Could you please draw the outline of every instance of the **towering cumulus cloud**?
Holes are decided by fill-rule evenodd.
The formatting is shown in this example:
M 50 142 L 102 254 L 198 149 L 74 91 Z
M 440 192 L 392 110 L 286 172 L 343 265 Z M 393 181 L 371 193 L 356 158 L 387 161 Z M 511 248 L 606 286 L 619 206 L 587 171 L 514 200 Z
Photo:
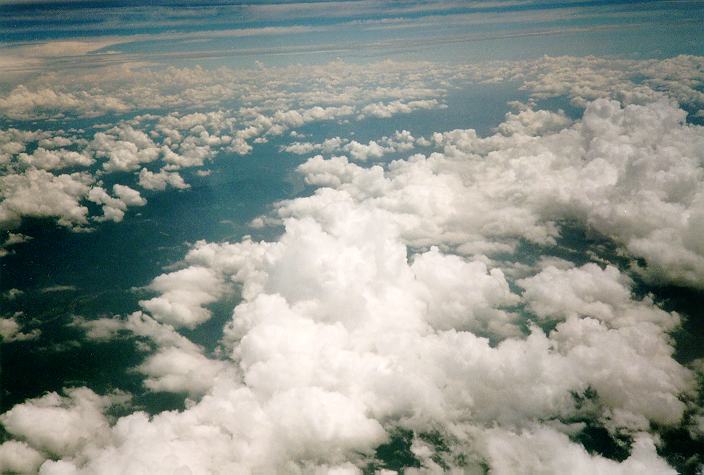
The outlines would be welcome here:
M 670 333 L 680 325 L 680 315 L 660 309 L 651 296 L 635 296 L 634 277 L 701 288 L 704 284 L 704 251 L 700 241 L 704 212 L 704 129 L 685 123 L 685 113 L 665 99 L 628 107 L 605 98 L 588 104 L 582 117 L 574 122 L 560 113 L 528 109 L 508 114 L 493 136 L 481 137 L 472 129 L 432 133 L 432 153 L 362 167 L 342 156 L 310 158 L 298 168 L 307 183 L 318 187 L 311 195 L 280 202 L 269 220 L 280 219 L 284 229 L 278 241 L 197 242 L 186 256 L 181 269 L 156 277 L 148 288 L 159 295 L 139 302 L 143 310 L 122 319 L 76 320 L 90 338 L 104 339 L 124 330 L 151 340 L 156 349 L 138 368 L 150 390 L 190 393 L 185 410 L 148 415 L 140 410 L 119 418 L 108 417 L 110 406 L 128 403 L 123 393 L 100 396 L 86 388 L 69 390 L 64 397 L 54 393 L 17 405 L 0 418 L 13 440 L 0 444 L 0 463 L 4 469 L 53 475 L 88 474 L 320 473 L 355 474 L 386 466 L 414 473 L 676 474 L 658 452 L 658 428 L 679 427 L 687 414 L 695 411 L 696 374 L 676 361 Z M 575 263 L 554 256 L 566 225 L 584 227 L 611 239 L 631 261 L 632 278 L 613 264 Z M 234 293 L 242 296 L 223 332 L 218 350 L 212 356 L 174 330 L 180 327 L 195 328 L 212 317 L 208 305 Z M 93 200 L 110 210 L 143 203 L 134 189 L 115 186 L 116 199 L 95 187 Z M 606 458 L 584 442 L 595 427 L 623 456 Z M 380 458 L 390 446 L 406 455 L 394 467 Z M 541 259 L 525 259 L 526 247 L 541 250 Z

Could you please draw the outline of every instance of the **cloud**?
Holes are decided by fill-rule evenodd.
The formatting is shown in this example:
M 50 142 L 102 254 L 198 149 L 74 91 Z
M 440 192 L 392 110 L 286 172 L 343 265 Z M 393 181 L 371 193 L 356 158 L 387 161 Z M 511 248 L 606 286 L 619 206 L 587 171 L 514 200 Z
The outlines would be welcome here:
M 186 189 L 190 187 L 177 172 L 169 172 L 163 169 L 156 173 L 155 173 L 143 168 L 139 174 L 139 184 L 143 189 L 161 191 L 165 190 L 167 186 L 179 189 Z
M 4 198 L 0 204 L 0 228 L 12 228 L 18 225 L 24 216 L 41 218 L 50 217 L 59 219 L 57 224 L 68 227 L 79 227 L 87 224 L 88 209 L 79 203 L 86 194 L 94 180 L 88 173 L 78 173 L 55 175 L 45 171 L 31 168 L 20 174 L 11 174 L 0 177 L 0 197 Z
M 146 375 L 145 385 L 152 390 L 181 391 L 203 396 L 182 412 L 166 412 L 149 419 L 139 412 L 120 419 L 112 426 L 110 447 L 79 451 L 88 457 L 44 464 L 45 474 L 64 466 L 70 473 L 110 473 L 111 467 L 133 470 L 177 471 L 248 470 L 276 471 L 364 465 L 378 445 L 389 439 L 388 430 L 397 425 L 419 433 L 440 429 L 453 457 L 461 454 L 470 466 L 485 464 L 499 473 L 512 473 L 517 465 L 553 473 L 601 470 L 607 473 L 627 473 L 636 465 L 651 473 L 671 473 L 666 463 L 656 454 L 649 423 L 678 424 L 686 408 L 680 398 L 694 389 L 692 374 L 672 358 L 673 349 L 668 334 L 678 318 L 657 308 L 650 299 L 634 300 L 629 279 L 613 267 L 547 267 L 519 282 L 524 295 L 513 292 L 501 270 L 487 265 L 485 260 L 446 254 L 435 248 L 409 256 L 401 230 L 387 214 L 362 203 L 339 215 L 335 223 L 317 220 L 315 213 L 285 220 L 286 231 L 277 242 L 197 243 L 185 258 L 186 269 L 159 276 L 150 286 L 163 295 L 141 305 L 157 319 L 133 313 L 121 327 L 154 339 L 158 349 L 137 369 Z M 225 330 L 221 360 L 211 360 L 162 322 L 196 324 L 208 316 L 202 305 L 219 298 L 217 289 L 227 280 L 241 286 L 242 299 Z M 580 427 L 548 425 L 541 421 L 593 417 L 614 433 L 627 432 L 636 438 L 629 458 L 620 463 L 593 455 L 567 437 Z M 538 320 L 555 319 L 559 323 L 550 333 L 534 326 L 525 334 L 515 315 L 505 309 L 522 305 L 536 313 Z M 422 460 L 425 446 L 418 440 L 414 450 Z M 454 467 L 451 456 L 442 462 Z
M 220 377 L 234 377 L 231 371 L 227 374 L 223 375 L 229 369 L 226 363 L 216 360 L 209 359 L 199 352 L 171 346 L 162 349 L 150 356 L 136 369 L 147 377 L 143 383 L 149 390 L 171 392 L 186 392 L 192 395 L 202 395 L 215 385 L 216 379 Z
M 397 146 L 400 149 L 408 150 L 413 148 L 413 138 L 407 131 L 399 132 L 397 130 L 396 135 L 406 138 L 403 134 L 408 134 L 409 141 L 402 143 L 395 143 L 391 138 L 384 136 L 379 141 L 382 145 L 375 140 L 371 140 L 366 144 L 360 143 L 354 140 L 349 140 L 338 137 L 330 138 L 319 144 L 295 142 L 287 146 L 281 148 L 281 150 L 299 155 L 305 155 L 315 151 L 319 151 L 327 155 L 336 152 L 345 152 L 350 154 L 352 159 L 364 161 L 370 158 L 381 158 L 384 154 L 397 151 Z
M 92 158 L 77 152 L 62 149 L 56 150 L 48 150 L 39 146 L 31 155 L 22 152 L 19 156 L 19 161 L 26 165 L 33 166 L 40 169 L 49 170 L 80 166 L 81 167 L 89 166 L 95 162 Z
M 110 113 L 119 113 L 126 112 L 131 108 L 119 99 L 114 97 L 82 91 L 78 93 L 66 92 L 50 88 L 30 89 L 23 85 L 19 85 L 5 96 L 0 96 L 0 113 L 9 118 L 24 120 L 29 119 L 63 117 L 65 113 L 76 114 L 86 117 L 95 117 Z
M 485 443 L 492 472 L 497 474 L 568 473 L 585 475 L 594 473 L 623 474 L 636 473 L 644 470 L 654 475 L 673 475 L 677 472 L 666 464 L 657 454 L 655 445 L 651 437 L 644 434 L 637 436 L 631 455 L 621 463 L 598 456 L 590 455 L 583 447 L 570 441 L 567 435 L 545 428 L 539 428 L 535 430 L 526 430 L 518 434 L 499 429 L 487 431 Z
M 638 270 L 648 279 L 700 287 L 704 273 L 704 256 L 694 237 L 700 228 L 702 174 L 698 158 L 701 154 L 702 128 L 684 124 L 684 112 L 665 101 L 622 107 L 614 101 L 598 100 L 588 106 L 582 119 L 571 126 L 536 137 L 521 131 L 508 136 L 501 133 L 481 139 L 473 130 L 457 130 L 434 135 L 434 142 L 441 152 L 394 162 L 385 171 L 377 167 L 363 168 L 340 159 L 324 160 L 315 157 L 300 167 L 307 182 L 336 188 L 319 190 L 313 197 L 289 202 L 279 210 L 282 217 L 315 213 L 317 219 L 334 225 L 336 213 L 360 203 L 386 212 L 400 226 L 407 243 L 417 246 L 439 243 L 472 253 L 472 249 L 486 249 L 485 242 L 509 245 L 518 238 L 544 244 L 552 243 L 559 232 L 556 223 L 561 220 L 576 220 L 615 240 L 632 254 L 645 259 L 648 266 Z
M 525 289 L 524 296 L 533 312 L 542 319 L 562 321 L 574 316 L 588 316 L 602 321 L 614 328 L 622 327 L 636 321 L 650 321 L 665 329 L 672 329 L 680 323 L 678 318 L 653 306 L 652 301 L 649 297 L 638 303 L 633 301 L 631 295 L 631 280 L 610 264 L 603 268 L 590 262 L 581 267 L 561 270 L 551 265 L 538 274 L 528 278 L 516 281 L 518 285 Z
M 56 284 L 58 285 L 54 285 L 41 288 L 40 291 L 43 293 L 50 293 L 57 292 L 74 291 L 78 288 L 72 285 L 66 285 Z
M 141 164 L 151 162 L 157 159 L 160 154 L 160 150 L 144 132 L 136 130 L 130 125 L 123 125 L 113 128 L 104 133 L 100 132 L 96 133 L 89 147 L 99 157 L 105 157 L 109 159 L 101 165 L 106 172 L 131 171 L 139 168 Z
M 651 297 L 635 297 L 632 279 L 612 265 L 590 263 L 578 266 L 548 256 L 531 266 L 519 250 L 522 244 L 550 254 L 566 220 L 599 232 L 619 245 L 623 254 L 642 257 L 648 265 L 632 268 L 653 280 L 700 287 L 702 280 L 700 233 L 702 128 L 686 125 L 684 113 L 666 99 L 650 103 L 634 93 L 644 104 L 624 105 L 602 98 L 587 104 L 582 118 L 571 122 L 563 113 L 534 110 L 534 105 L 507 115 L 494 134 L 483 138 L 473 130 L 440 131 L 432 135 L 433 152 L 383 164 L 361 161 L 415 148 L 413 137 L 403 132 L 363 144 L 336 137 L 329 142 L 294 146 L 329 155 L 343 148 L 352 157 L 316 155 L 298 168 L 308 184 L 318 187 L 311 195 L 276 203 L 274 213 L 284 229 L 277 241 L 196 242 L 177 270 L 157 276 L 147 287 L 157 295 L 139 302 L 142 310 L 121 318 L 73 321 L 96 341 L 127 333 L 148 340 L 149 353 L 137 368 L 148 390 L 189 393 L 186 409 L 149 416 L 139 411 L 111 421 L 104 413 L 117 397 L 99 396 L 85 388 L 28 400 L 0 416 L 7 432 L 25 443 L 0 450 L 26 452 L 31 463 L 47 454 L 39 473 L 327 473 L 358 473 L 371 463 L 380 444 L 393 441 L 395 430 L 411 432 L 410 450 L 423 470 L 490 470 L 497 473 L 631 473 L 674 473 L 657 453 L 657 428 L 681 425 L 696 391 L 695 373 L 676 362 L 671 334 L 680 317 L 658 307 Z M 154 127 L 161 119 L 144 117 L 97 134 L 92 146 L 105 172 L 139 170 L 143 188 L 167 186 L 176 168 L 204 163 L 216 146 L 247 154 L 255 141 L 316 120 L 335 120 L 364 112 L 373 115 L 407 112 L 413 99 L 373 98 L 374 103 L 345 103 L 358 95 L 340 74 L 319 79 L 332 105 L 311 106 L 301 94 L 295 107 L 280 95 L 236 112 L 236 120 L 216 129 L 228 114 L 174 116 Z M 210 355 L 176 330 L 194 328 L 211 318 L 210 304 L 241 294 L 216 351 Z M 633 442 L 621 463 L 590 453 L 576 441 L 586 421 Z M 139 192 L 116 184 L 112 194 L 90 180 L 77 194 L 103 206 L 106 219 L 121 218 L 127 206 L 145 203 Z M 527 82 L 547 63 L 554 74 L 569 59 L 522 62 L 514 71 L 491 69 L 486 77 L 519 75 L 537 96 L 543 86 Z M 199 70 L 180 70 L 162 80 L 195 87 L 191 97 L 210 94 L 196 87 L 208 75 Z M 542 89 L 547 98 L 572 78 L 555 78 Z M 164 147 L 184 158 L 182 143 L 194 146 L 190 159 L 170 158 Z M 563 93 L 584 99 L 598 93 L 568 88 Z M 142 164 L 162 159 L 165 164 L 156 174 Z M 616 72 L 605 84 L 625 84 L 624 76 Z M 392 75 L 402 75 L 403 67 L 389 64 Z M 428 433 L 446 448 L 439 450 L 429 442 Z M 292 67 L 292 77 L 310 78 Z
M 3 298 L 4 297 L 8 300 L 13 300 L 19 297 L 25 293 L 21 290 L 16 288 L 11 288 L 3 294 Z
M 534 327 L 526 337 L 515 327 L 495 345 L 463 328 L 481 332 L 502 320 L 500 307 L 519 303 L 498 269 L 489 270 L 483 262 L 444 254 L 436 248 L 407 260 L 406 247 L 384 216 L 361 208 L 345 217 L 350 227 L 327 230 L 310 218 L 287 220 L 284 236 L 276 243 L 244 241 L 232 244 L 198 243 L 186 258 L 189 268 L 157 278 L 161 292 L 190 287 L 198 300 L 211 275 L 223 275 L 242 285 L 243 302 L 237 306 L 224 338 L 231 358 L 217 362 L 174 347 L 181 338 L 159 337 L 159 348 L 139 369 L 147 375 L 146 385 L 156 390 L 188 391 L 206 395 L 182 412 L 166 412 L 149 419 L 139 412 L 119 419 L 111 429 L 110 447 L 79 451 L 88 457 L 45 463 L 43 474 L 64 467 L 71 473 L 111 473 L 111 469 L 173 471 L 246 470 L 280 471 L 292 466 L 301 469 L 342 466 L 347 462 L 362 467 L 376 446 L 388 439 L 386 424 L 400 425 L 419 432 L 441 427 L 454 454 L 462 453 L 469 464 L 488 463 L 494 470 L 507 472 L 528 453 L 537 458 L 526 466 L 538 470 L 577 471 L 598 467 L 608 473 L 627 472 L 634 463 L 653 473 L 668 473 L 666 463 L 656 454 L 650 436 L 639 436 L 629 459 L 621 463 L 590 455 L 563 433 L 538 421 L 579 415 L 581 410 L 574 395 L 590 388 L 598 394 L 593 412 L 612 430 L 648 430 L 647 420 L 673 425 L 685 411 L 677 396 L 693 387 L 687 371 L 670 358 L 672 349 L 664 332 L 671 317 L 646 302 L 630 301 L 629 280 L 610 269 L 581 269 L 587 279 L 602 271 L 625 290 L 605 295 L 604 307 L 615 301 L 614 312 L 628 313 L 628 308 L 642 305 L 644 310 L 663 314 L 663 319 L 624 318 L 621 328 L 609 328 L 588 317 L 572 316 L 548 334 Z M 146 316 L 132 315 L 127 324 L 142 334 L 173 334 Z M 570 278 L 567 290 L 580 295 L 584 286 L 578 278 Z M 549 287 L 552 281 L 539 273 L 531 285 Z M 242 375 L 221 373 L 226 368 Z M 510 318 L 499 329 L 511 326 Z
M 380 102 L 367 105 L 362 108 L 361 111 L 360 117 L 366 117 L 387 118 L 400 113 L 410 113 L 417 110 L 440 108 L 447 107 L 433 99 L 429 99 L 427 100 L 418 100 L 405 102 L 401 101 L 394 101 L 387 103 Z
M 102 205 L 103 216 L 92 219 L 99 221 L 110 221 L 119 222 L 123 220 L 125 212 L 129 206 L 143 206 L 148 202 L 142 197 L 139 192 L 125 185 L 116 184 L 112 187 L 116 197 L 111 197 L 103 188 L 98 186 L 91 188 L 87 196 L 87 199 L 97 204 Z
M 28 236 L 21 233 L 16 233 L 8 232 L 7 238 L 4 243 L 0 244 L 0 257 L 12 253 L 12 251 L 8 251 L 7 248 L 20 244 L 27 242 L 33 239 L 31 236 Z
M 125 400 L 124 395 L 118 393 L 111 396 L 99 396 L 85 388 L 65 389 L 66 397 L 53 392 L 39 398 L 31 399 L 15 406 L 0 417 L 0 421 L 8 432 L 16 437 L 20 437 L 35 448 L 57 456 L 70 454 L 87 445 L 106 443 L 109 439 L 109 423 L 102 411 L 111 405 Z
M 16 341 L 23 341 L 32 340 L 38 338 L 40 334 L 40 329 L 35 329 L 29 332 L 22 332 L 22 326 L 13 315 L 12 317 L 6 317 L 0 318 L 0 340 L 5 343 Z
M 508 113 L 503 121 L 497 129 L 502 135 L 510 136 L 519 134 L 533 136 L 539 136 L 551 132 L 555 132 L 563 129 L 570 125 L 571 121 L 566 117 L 562 111 L 554 112 L 543 110 L 535 111 L 529 107 L 517 113 Z
M 18 473 L 22 474 L 29 473 L 36 473 L 40 465 L 44 462 L 45 458 L 40 452 L 30 447 L 27 443 L 13 440 L 9 440 L 0 444 L 0 471 L 7 473 Z
M 222 295 L 225 289 L 224 284 L 219 276 L 208 268 L 194 266 L 168 274 L 164 274 L 154 279 L 148 288 L 161 294 L 159 297 L 140 301 L 140 306 L 151 313 L 156 320 L 168 323 L 177 327 L 183 326 L 192 328 L 210 318 L 210 311 L 202 306 L 215 302 Z

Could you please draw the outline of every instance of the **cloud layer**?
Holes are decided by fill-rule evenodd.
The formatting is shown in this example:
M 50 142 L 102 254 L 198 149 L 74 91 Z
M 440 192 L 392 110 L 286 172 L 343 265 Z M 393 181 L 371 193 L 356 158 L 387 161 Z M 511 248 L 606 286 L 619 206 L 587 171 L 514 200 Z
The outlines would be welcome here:
M 343 157 L 311 157 L 298 170 L 317 189 L 312 195 L 278 203 L 276 211 L 286 230 L 275 242 L 197 243 L 184 259 L 184 268 L 157 277 L 148 288 L 159 295 L 140 302 L 143 310 L 121 320 L 75 321 L 94 339 L 110 338 L 122 329 L 151 340 L 156 349 L 138 369 L 151 391 L 188 392 L 193 399 L 185 410 L 149 416 L 139 411 L 111 422 L 102 413 L 119 396 L 99 396 L 84 387 L 24 402 L 1 416 L 6 430 L 21 442 L 5 442 L 0 460 L 7 468 L 20 466 L 13 454 L 26 452 L 24 464 L 44 474 L 109 473 L 357 473 L 373 462 L 375 450 L 402 429 L 412 432 L 409 450 L 423 470 L 507 473 L 675 473 L 656 452 L 657 436 L 651 425 L 678 426 L 696 390 L 695 374 L 674 360 L 670 332 L 679 325 L 679 315 L 661 310 L 650 297 L 635 298 L 632 279 L 614 266 L 551 260 L 518 269 L 516 248 L 522 240 L 550 248 L 566 220 L 575 220 L 610 237 L 648 265 L 635 268 L 645 276 L 699 287 L 703 281 L 700 250 L 689 236 L 696 234 L 701 196 L 702 128 L 685 124 L 683 112 L 666 101 L 626 106 L 601 98 L 587 105 L 582 119 L 572 122 L 559 113 L 529 110 L 509 114 L 493 136 L 481 138 L 471 129 L 432 134 L 435 153 L 362 168 Z M 208 305 L 236 290 L 243 296 L 224 330 L 217 360 L 173 330 L 198 325 L 210 318 Z M 619 462 L 589 452 L 572 438 L 585 428 L 587 420 L 631 441 L 626 460 Z M 114 188 L 116 198 L 95 196 L 105 207 L 121 210 L 112 200 L 139 206 L 140 194 L 126 187 Z M 443 450 L 429 442 L 428 433 L 442 441 Z M 345 151 L 341 140 L 331 151 Z M 60 421 L 56 430 L 43 421 Z
M 321 66 L 280 68 L 282 79 L 253 87 L 266 71 L 244 71 L 234 78 L 197 68 L 172 70 L 166 75 L 127 68 L 121 74 L 144 87 L 132 93 L 118 85 L 105 89 L 127 108 L 153 93 L 155 109 L 246 98 L 241 108 L 135 116 L 85 134 L 77 131 L 31 132 L 12 129 L 0 133 L 1 192 L 0 228 L 13 229 L 26 217 L 50 218 L 77 231 L 96 223 L 123 220 L 129 207 L 148 206 L 142 193 L 189 188 L 180 173 L 192 167 L 207 175 L 207 164 L 223 153 L 242 155 L 274 137 L 293 137 L 280 151 L 309 157 L 296 169 L 313 192 L 278 203 L 255 223 L 282 225 L 276 241 L 196 242 L 179 266 L 151 280 L 136 312 L 122 317 L 71 320 L 92 341 L 128 337 L 146 354 L 134 371 L 142 375 L 146 390 L 187 394 L 185 409 L 151 415 L 129 406 L 129 397 L 119 391 L 101 396 L 88 388 L 69 388 L 24 401 L 0 416 L 9 439 L 0 445 L 0 470 L 42 474 L 307 473 L 357 474 L 384 465 L 379 449 L 404 441 L 410 473 L 546 473 L 676 473 L 657 452 L 660 428 L 680 427 L 696 413 L 697 374 L 675 360 L 672 333 L 681 324 L 681 315 L 663 310 L 650 295 L 636 295 L 635 280 L 704 288 L 704 128 L 689 123 L 674 98 L 699 108 L 696 82 L 701 75 L 700 58 L 680 57 L 665 61 L 627 61 L 573 58 L 447 67 L 385 62 L 361 68 L 339 62 Z M 316 121 L 355 121 L 442 107 L 449 82 L 517 80 L 533 95 L 485 137 L 470 129 L 425 132 L 425 139 L 401 130 L 369 141 L 339 136 L 308 141 L 295 130 Z M 569 225 L 587 229 L 613 242 L 628 266 L 617 267 L 596 249 L 587 249 L 595 262 L 572 262 L 556 257 L 558 244 Z M 24 88 L 5 97 L 19 114 L 84 114 L 67 88 L 62 94 Z M 212 319 L 214 303 L 240 297 L 212 353 L 183 336 Z M 588 427 L 597 427 L 626 453 L 622 460 L 609 459 L 579 442 Z M 585 110 L 579 119 L 539 107 L 539 100 L 563 95 Z M 35 339 L 16 315 L 0 319 L 0 332 L 7 341 Z M 23 234 L 9 233 L 2 250 L 28 239 Z M 647 72 L 638 84 L 632 80 L 637 68 Z M 526 248 L 539 250 L 537 260 L 524 255 Z

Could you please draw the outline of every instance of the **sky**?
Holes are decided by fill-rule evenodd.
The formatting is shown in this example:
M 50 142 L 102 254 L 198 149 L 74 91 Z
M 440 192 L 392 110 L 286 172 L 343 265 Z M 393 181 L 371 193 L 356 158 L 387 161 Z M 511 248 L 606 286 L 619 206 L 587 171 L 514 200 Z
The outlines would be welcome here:
M 0 0 L 0 473 L 56 475 L 101 474 L 621 474 L 704 474 L 704 69 L 704 1 L 495 1 L 185 2 Z

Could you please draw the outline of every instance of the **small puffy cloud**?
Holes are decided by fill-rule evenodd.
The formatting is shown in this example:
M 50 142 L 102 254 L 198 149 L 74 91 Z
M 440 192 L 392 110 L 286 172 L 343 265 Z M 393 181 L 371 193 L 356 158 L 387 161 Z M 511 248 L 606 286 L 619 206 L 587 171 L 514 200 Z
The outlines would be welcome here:
M 3 244 L 4 247 L 20 244 L 28 241 L 34 239 L 30 236 L 28 236 L 21 233 L 15 233 L 9 232 L 6 240 Z
M 13 300 L 19 297 L 25 293 L 21 290 L 16 288 L 11 288 L 3 294 L 3 297 L 7 299 L 8 300 Z
M 98 157 L 107 157 L 107 161 L 103 162 L 102 167 L 106 172 L 124 172 L 138 169 L 142 163 L 152 162 L 160 157 L 161 150 L 145 133 L 126 124 L 122 124 L 105 132 L 97 132 L 88 147 Z
M 287 146 L 281 148 L 282 151 L 302 155 L 308 154 L 312 152 L 320 152 L 327 155 L 334 153 L 348 153 L 353 160 L 365 161 L 371 158 L 380 158 L 388 153 L 411 151 L 415 146 L 416 140 L 407 130 L 402 131 L 396 131 L 392 136 L 384 136 L 377 140 L 370 140 L 367 144 L 361 143 L 355 140 L 349 140 L 338 137 L 329 138 L 321 143 L 299 142 L 295 142 Z
M 150 171 L 143 167 L 139 174 L 139 184 L 143 189 L 161 191 L 165 190 L 167 186 L 179 189 L 186 189 L 190 187 L 177 172 L 170 172 L 163 169 L 156 173 Z
M 94 159 L 81 153 L 64 149 L 50 150 L 40 147 L 30 154 L 22 153 L 18 157 L 20 162 L 28 166 L 32 166 L 40 169 L 49 170 L 80 166 L 85 167 L 89 166 L 94 163 Z
M 555 132 L 563 129 L 571 124 L 571 120 L 565 116 L 562 111 L 556 112 L 541 110 L 535 111 L 531 109 L 526 109 L 516 113 L 507 113 L 504 120 L 497 129 L 499 133 L 508 136 L 516 134 L 522 134 L 532 136 L 536 136 L 543 135 L 550 132 Z
M 33 239 L 31 236 L 25 235 L 21 233 L 16 233 L 8 232 L 8 236 L 4 243 L 0 244 L 0 257 L 11 253 L 11 251 L 8 251 L 7 248 L 14 246 L 18 244 L 24 243 Z
M 364 161 L 370 158 L 379 158 L 384 155 L 385 149 L 374 141 L 371 141 L 367 144 L 362 144 L 353 140 L 345 146 L 345 151 L 347 151 L 353 159 L 357 160 Z
M 85 91 L 76 93 L 63 91 L 52 88 L 30 89 L 20 84 L 6 95 L 0 97 L 0 113 L 9 118 L 22 120 L 61 117 L 68 113 L 75 114 L 86 117 L 95 117 L 111 112 L 126 112 L 131 108 L 117 98 L 101 94 L 95 94 Z
M 291 144 L 282 148 L 283 151 L 299 155 L 305 155 L 310 153 L 316 150 L 316 144 L 308 142 L 295 142 Z
M 446 107 L 435 99 L 423 99 L 425 100 L 399 101 L 393 101 L 388 103 L 380 102 L 369 104 L 362 108 L 359 118 L 369 117 L 384 118 L 388 118 L 394 115 L 402 113 L 410 113 L 417 110 L 432 109 Z
M 37 131 L 31 131 L 19 130 L 14 128 L 10 128 L 5 130 L 0 130 L 0 167 L 4 167 L 10 164 L 11 158 L 22 152 L 24 152 L 28 143 L 42 138 L 42 134 Z
M 156 320 L 170 324 L 177 327 L 184 327 L 193 328 L 210 318 L 210 311 L 203 306 L 215 302 L 224 292 L 225 286 L 218 274 L 205 267 L 193 266 L 171 273 L 162 275 L 153 280 L 148 288 L 160 294 L 160 296 L 147 300 L 140 301 L 140 306 L 151 314 Z
M 192 395 L 202 395 L 215 385 L 216 378 L 223 377 L 229 366 L 225 362 L 209 359 L 199 352 L 172 346 L 159 349 L 155 354 L 149 356 L 137 369 L 141 373 L 147 376 L 143 384 L 152 391 L 179 392 L 186 392 Z M 226 376 L 233 377 L 233 373 Z
M 108 340 L 115 337 L 116 334 L 121 330 L 127 329 L 124 321 L 116 318 L 104 318 L 93 320 L 88 320 L 79 316 L 75 316 L 72 321 L 72 326 L 80 328 L 84 330 L 87 338 L 91 340 L 100 341 Z
M 72 145 L 74 141 L 66 137 L 62 136 L 52 136 L 39 140 L 38 145 L 46 149 L 54 149 L 66 147 Z
M 97 186 L 90 189 L 87 198 L 91 201 L 102 206 L 103 216 L 95 219 L 99 221 L 110 221 L 119 222 L 123 220 L 125 212 L 129 206 L 144 206 L 147 202 L 137 191 L 125 185 L 116 184 L 112 187 L 116 197 L 110 196 L 104 188 Z
M 314 151 L 320 151 L 324 153 L 332 153 L 341 150 L 343 145 L 349 141 L 346 140 L 339 137 L 333 137 L 326 140 L 319 144 L 316 144 L 308 142 L 295 142 L 282 148 L 283 151 L 300 155 L 308 154 Z
M 18 322 L 16 317 L 12 317 L 6 317 L 0 318 L 0 339 L 4 342 L 21 341 L 32 340 L 38 338 L 40 334 L 40 330 L 36 329 L 29 332 L 22 332 L 22 325 Z
M 139 192 L 127 186 L 119 184 L 115 184 L 113 187 L 113 191 L 118 199 L 122 200 L 127 206 L 143 206 L 146 204 L 146 200 L 142 198 Z
M 87 194 L 94 179 L 89 173 L 79 173 L 54 175 L 46 171 L 31 168 L 19 174 L 10 174 L 0 177 L 0 197 L 4 200 L 0 201 L 0 228 L 11 228 L 17 226 L 23 217 L 45 218 L 46 217 L 57 218 L 59 224 L 68 227 L 77 227 L 87 224 L 88 209 L 80 203 Z

